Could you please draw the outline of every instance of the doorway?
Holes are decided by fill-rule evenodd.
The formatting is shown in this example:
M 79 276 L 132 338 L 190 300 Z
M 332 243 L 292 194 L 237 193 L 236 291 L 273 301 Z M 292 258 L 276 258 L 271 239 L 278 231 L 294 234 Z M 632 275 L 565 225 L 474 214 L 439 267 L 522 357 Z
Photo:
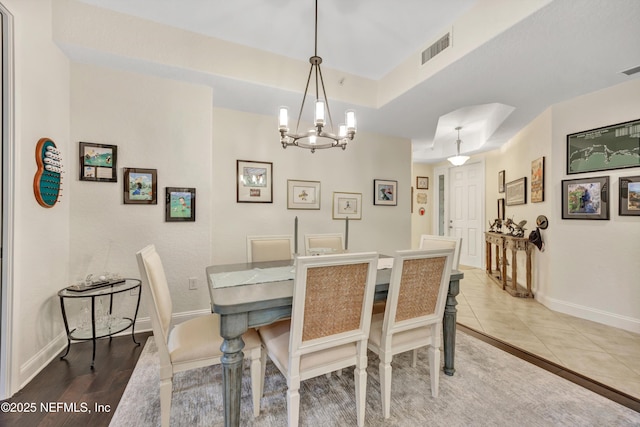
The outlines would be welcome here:
M 437 186 L 437 193 L 434 216 L 434 230 L 438 230 L 438 235 L 461 237 L 462 241 L 460 264 L 483 269 L 483 252 L 484 244 L 483 235 L 485 195 L 484 162 L 480 161 L 456 167 L 442 166 L 434 170 L 434 181 Z

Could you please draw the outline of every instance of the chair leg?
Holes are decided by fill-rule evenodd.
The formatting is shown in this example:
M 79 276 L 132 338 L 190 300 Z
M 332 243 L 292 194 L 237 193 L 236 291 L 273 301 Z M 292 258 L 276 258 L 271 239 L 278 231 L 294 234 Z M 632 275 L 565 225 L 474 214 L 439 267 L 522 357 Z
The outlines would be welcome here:
M 299 407 L 300 403 L 299 386 L 299 381 L 295 384 L 290 385 L 287 391 L 287 401 L 288 423 L 288 427 L 297 427 L 299 422 Z
M 261 373 L 260 392 L 260 398 L 263 396 L 265 379 L 266 371 L 267 351 L 265 347 L 261 348 L 261 358 L 260 356 L 261 364 Z
M 366 405 L 366 388 L 367 384 L 366 363 L 365 366 L 359 365 L 354 370 L 354 374 L 356 401 L 357 419 L 357 423 L 358 427 L 364 426 L 365 413 Z
M 263 351 L 259 348 L 252 351 L 250 356 L 251 358 L 250 366 L 251 376 L 251 381 L 253 405 L 253 409 L 254 417 L 258 417 L 260 414 L 260 401 L 262 396 L 264 376 L 264 372 L 262 368 L 262 359 L 261 355 Z
M 381 392 L 381 396 L 383 411 L 384 418 L 390 418 L 390 409 L 391 387 L 392 369 L 391 365 L 390 360 L 385 363 L 381 356 L 379 367 L 380 384 Z
M 429 366 L 431 381 L 431 389 L 433 397 L 438 397 L 439 391 L 439 384 L 440 362 L 440 349 L 429 344 L 428 349 Z
M 413 351 L 412 362 L 412 368 L 416 368 L 417 364 L 418 354 L 418 349 L 414 349 Z
M 161 421 L 161 427 L 169 427 L 170 423 L 171 400 L 172 396 L 172 376 L 167 378 L 161 379 L 160 384 L 160 399 Z

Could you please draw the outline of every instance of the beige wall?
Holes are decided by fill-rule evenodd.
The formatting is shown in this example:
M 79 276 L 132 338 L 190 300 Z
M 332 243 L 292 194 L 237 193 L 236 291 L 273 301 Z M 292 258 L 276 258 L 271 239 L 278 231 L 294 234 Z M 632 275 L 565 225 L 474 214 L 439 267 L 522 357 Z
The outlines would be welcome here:
M 436 205 L 434 197 L 437 197 L 437 188 L 434 181 L 433 170 L 433 166 L 428 164 L 413 163 L 412 178 L 411 184 L 413 189 L 413 212 L 411 216 L 412 244 L 412 248 L 418 248 L 420 241 L 420 235 L 425 234 L 437 234 L 437 230 L 432 232 L 434 220 L 433 216 L 437 214 L 434 209 Z M 429 186 L 428 190 L 418 189 L 416 179 L 418 176 L 429 178 Z M 418 204 L 418 194 L 426 195 L 427 199 L 426 204 Z M 424 208 L 425 212 L 423 216 L 419 214 L 420 208 Z

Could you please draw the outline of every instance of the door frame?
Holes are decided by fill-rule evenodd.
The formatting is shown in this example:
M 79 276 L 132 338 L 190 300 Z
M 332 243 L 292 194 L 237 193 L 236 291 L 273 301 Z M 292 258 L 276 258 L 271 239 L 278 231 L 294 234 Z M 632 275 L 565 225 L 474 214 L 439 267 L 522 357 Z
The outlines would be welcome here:
M 14 216 L 15 196 L 14 192 L 15 158 L 15 108 L 14 31 L 13 16 L 4 5 L 0 2 L 0 18 L 2 22 L 2 95 L 0 102 L 2 102 L 2 161 L 1 171 L 2 175 L 2 255 L 0 299 L 0 399 L 5 399 L 11 397 L 16 380 L 14 370 L 13 301 L 14 272 L 13 263 L 14 239 Z
M 450 213 L 450 194 L 449 177 L 452 169 L 458 167 L 448 164 L 443 164 L 434 168 L 432 180 L 434 184 L 433 210 L 432 215 L 433 220 L 432 229 L 436 231 L 436 235 L 438 228 L 438 214 L 440 206 L 440 201 L 438 195 L 440 189 L 438 175 L 444 175 L 444 204 L 443 208 L 444 215 L 445 229 L 448 236 Z M 481 170 L 482 182 L 480 186 L 480 198 L 479 211 L 480 223 L 484 226 L 485 222 L 486 202 L 486 164 L 484 159 L 470 160 L 465 166 L 476 163 L 480 164 Z M 485 268 L 485 255 L 484 232 L 482 231 L 479 240 L 480 268 Z

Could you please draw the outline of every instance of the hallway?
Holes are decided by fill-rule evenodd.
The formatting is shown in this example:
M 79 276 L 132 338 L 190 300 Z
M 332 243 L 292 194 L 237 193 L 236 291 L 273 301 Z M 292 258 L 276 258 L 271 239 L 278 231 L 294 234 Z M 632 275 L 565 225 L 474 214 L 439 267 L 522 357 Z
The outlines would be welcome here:
M 533 299 L 516 298 L 501 289 L 497 284 L 487 277 L 484 270 L 460 266 L 465 276 L 460 285 L 460 293 L 457 298 L 458 304 L 458 323 L 504 341 L 635 397 L 640 399 L 640 335 L 598 323 L 578 318 L 550 310 Z

